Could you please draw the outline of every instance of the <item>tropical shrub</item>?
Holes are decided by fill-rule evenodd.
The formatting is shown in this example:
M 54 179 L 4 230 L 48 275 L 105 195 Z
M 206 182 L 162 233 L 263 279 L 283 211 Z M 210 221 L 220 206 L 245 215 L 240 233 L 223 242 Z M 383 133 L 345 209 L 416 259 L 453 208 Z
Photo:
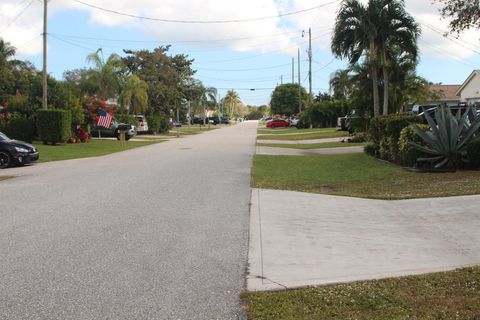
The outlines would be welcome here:
M 364 152 L 370 155 L 375 157 L 376 153 L 376 149 L 373 143 L 368 143 L 364 148 Z
M 467 144 L 467 156 L 468 166 L 474 169 L 479 169 L 480 167 L 480 137 L 477 137 L 473 139 Z
M 50 143 L 55 144 L 59 142 L 65 142 L 70 138 L 71 134 L 71 113 L 68 111 L 56 109 L 48 109 L 46 110 L 41 110 L 37 112 L 37 126 L 39 138 L 44 144 Z
M 156 115 L 147 115 L 146 118 L 148 124 L 149 132 L 155 134 L 159 132 L 160 128 L 160 116 Z
M 453 115 L 450 109 L 444 105 L 435 110 L 435 120 L 427 113 L 424 114 L 427 121 L 430 126 L 431 130 L 426 132 L 414 124 L 413 128 L 417 135 L 425 142 L 425 147 L 412 141 L 411 144 L 421 151 L 425 152 L 428 156 L 423 158 L 419 158 L 418 161 L 424 161 L 435 165 L 435 168 L 450 167 L 458 168 L 462 163 L 467 161 L 467 145 L 480 128 L 480 117 L 473 118 L 473 121 L 467 121 L 469 110 L 462 115 L 459 111 L 456 115 Z
M 136 126 L 137 128 L 139 124 L 137 119 L 132 115 L 124 114 L 117 114 L 115 118 L 118 121 L 125 124 L 130 124 Z
M 402 114 L 393 114 L 385 116 L 381 116 L 371 119 L 368 132 L 369 141 L 372 142 L 375 149 L 375 156 L 385 160 L 399 162 L 399 145 L 398 145 L 401 132 L 403 129 L 413 123 L 420 123 L 422 122 L 421 118 L 413 114 L 407 113 Z
M 413 166 L 417 164 L 417 159 L 425 156 L 425 153 L 412 146 L 410 142 L 414 142 L 418 144 L 423 145 L 423 141 L 415 132 L 411 125 L 402 129 L 399 139 L 398 143 L 399 151 L 399 162 L 404 165 Z M 421 124 L 417 126 L 424 131 L 427 131 L 431 128 L 427 125 Z

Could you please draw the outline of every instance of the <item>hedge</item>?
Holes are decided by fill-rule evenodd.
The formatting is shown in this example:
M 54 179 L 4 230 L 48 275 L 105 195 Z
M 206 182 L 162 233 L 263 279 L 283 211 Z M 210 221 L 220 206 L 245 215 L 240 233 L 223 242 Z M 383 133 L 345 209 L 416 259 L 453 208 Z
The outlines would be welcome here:
M 27 117 L 16 114 L 13 114 L 9 121 L 0 121 L 0 131 L 7 135 L 9 138 L 29 142 L 33 142 L 35 135 L 35 119 Z
M 473 169 L 479 169 L 480 167 L 480 137 L 477 137 L 473 139 L 467 144 L 467 158 L 469 167 Z
M 68 140 L 71 136 L 71 113 L 72 112 L 58 109 L 49 109 L 47 110 L 41 110 L 37 112 L 37 125 L 39 140 L 45 144 L 49 143 L 55 144 L 59 142 L 63 143 Z
M 168 132 L 172 127 L 172 125 L 168 116 L 164 115 L 159 116 L 157 115 L 150 115 L 146 117 L 150 133 L 155 133 L 153 134 Z
M 374 148 L 376 157 L 389 161 L 400 162 L 401 160 L 399 145 L 399 140 L 401 132 L 403 129 L 413 123 L 422 123 L 421 117 L 408 113 L 402 114 L 393 114 L 385 116 L 380 116 L 375 118 L 370 121 L 370 125 L 368 133 L 369 139 L 372 143 Z

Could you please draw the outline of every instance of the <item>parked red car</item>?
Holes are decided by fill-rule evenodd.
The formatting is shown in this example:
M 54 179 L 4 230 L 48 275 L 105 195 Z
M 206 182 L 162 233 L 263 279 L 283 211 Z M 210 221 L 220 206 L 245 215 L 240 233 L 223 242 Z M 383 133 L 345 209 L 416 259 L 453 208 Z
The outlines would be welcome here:
M 287 127 L 289 126 L 289 122 L 285 120 L 281 119 L 274 119 L 272 120 L 267 122 L 266 125 L 267 128 L 272 127 L 270 128 L 283 127 Z

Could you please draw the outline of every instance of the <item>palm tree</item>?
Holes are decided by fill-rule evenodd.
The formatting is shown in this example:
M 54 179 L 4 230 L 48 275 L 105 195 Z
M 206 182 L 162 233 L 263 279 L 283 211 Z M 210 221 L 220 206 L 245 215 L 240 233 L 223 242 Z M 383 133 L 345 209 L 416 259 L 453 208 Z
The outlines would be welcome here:
M 129 108 L 132 114 L 143 114 L 147 111 L 148 105 L 148 96 L 147 91 L 148 85 L 137 76 L 133 75 L 128 78 L 126 83 L 122 90 L 120 97 L 121 105 L 123 110 Z
M 120 57 L 116 54 L 111 54 L 105 63 L 103 57 L 102 50 L 100 47 L 97 51 L 87 56 L 86 60 L 94 65 L 94 69 L 90 70 L 89 77 L 97 83 L 98 87 L 98 97 L 104 100 L 116 97 L 121 88 L 122 74 L 125 70 L 125 67 Z
M 371 16 L 375 16 L 369 6 L 375 0 L 370 0 L 368 9 L 357 0 L 344 0 L 337 15 L 334 30 L 331 46 L 332 53 L 338 58 L 348 58 L 350 65 L 356 64 L 363 55 L 366 55 L 371 68 L 370 72 L 372 81 L 374 109 L 374 116 L 379 116 L 379 101 L 377 71 L 378 67 L 377 62 L 377 45 L 376 41 L 377 31 Z
M 348 58 L 350 64 L 353 65 L 358 62 L 361 57 L 365 56 L 370 67 L 370 73 L 373 89 L 374 117 L 378 116 L 380 112 L 378 85 L 378 72 L 380 65 L 384 73 L 384 114 L 388 113 L 388 53 L 393 47 L 410 53 L 417 56 L 416 41 L 420 32 L 418 26 L 410 15 L 406 13 L 403 0 L 369 0 L 368 5 L 364 6 L 357 0 L 344 0 L 336 19 L 331 48 L 334 55 L 339 58 Z M 380 63 L 377 61 L 380 56 Z
M 382 68 L 384 96 L 383 103 L 383 114 L 388 115 L 389 93 L 389 74 L 388 69 L 390 64 L 402 58 L 403 56 L 408 55 L 408 60 L 417 61 L 418 50 L 417 41 L 420 34 L 420 28 L 413 18 L 405 10 L 404 0 L 382 0 L 373 2 L 378 6 L 377 11 L 380 18 L 378 25 L 378 49 L 380 57 L 380 64 Z
M 8 58 L 9 58 L 15 55 L 16 53 L 16 48 L 12 46 L 9 42 L 6 42 L 2 39 L 0 39 L 0 64 L 5 64 Z
M 349 97 L 351 88 L 350 73 L 349 68 L 344 70 L 338 70 L 334 73 L 329 82 L 330 89 L 333 93 L 333 97 L 337 99 L 343 100 L 347 100 Z
M 236 105 L 240 103 L 241 101 L 238 94 L 234 89 L 227 91 L 227 92 L 226 96 L 223 99 L 228 109 L 228 113 L 231 119 L 233 117 Z

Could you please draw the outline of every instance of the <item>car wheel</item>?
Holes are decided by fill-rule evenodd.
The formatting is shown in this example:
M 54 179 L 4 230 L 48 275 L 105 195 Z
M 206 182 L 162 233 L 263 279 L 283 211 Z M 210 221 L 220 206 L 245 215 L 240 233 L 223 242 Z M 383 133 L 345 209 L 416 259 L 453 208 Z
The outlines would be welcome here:
M 275 127 L 275 125 L 271 125 L 271 128 L 274 129 Z
M 4 151 L 0 151 L 0 169 L 2 169 L 6 168 L 10 166 L 12 161 L 11 157 L 9 153 Z
M 132 137 L 133 136 L 127 135 L 126 134 L 125 139 L 126 141 L 130 140 Z

